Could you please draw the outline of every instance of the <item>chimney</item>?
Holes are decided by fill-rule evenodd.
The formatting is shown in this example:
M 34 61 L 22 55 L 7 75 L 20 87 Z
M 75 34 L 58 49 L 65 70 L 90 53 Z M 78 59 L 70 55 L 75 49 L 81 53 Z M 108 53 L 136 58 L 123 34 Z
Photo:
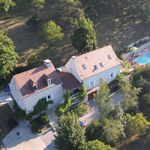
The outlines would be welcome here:
M 45 60 L 44 61 L 44 65 L 48 68 L 52 67 L 51 66 L 51 60 L 47 59 Z
M 76 59 L 76 56 L 73 56 L 70 58 L 75 59 Z

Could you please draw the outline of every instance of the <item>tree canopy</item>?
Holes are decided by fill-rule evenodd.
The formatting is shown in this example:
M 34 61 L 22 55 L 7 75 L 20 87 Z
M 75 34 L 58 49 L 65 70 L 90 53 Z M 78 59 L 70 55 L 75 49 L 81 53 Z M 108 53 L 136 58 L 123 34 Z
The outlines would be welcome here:
M 67 113 L 67 114 L 60 117 L 57 130 L 57 134 L 55 142 L 56 148 L 59 150 L 82 150 L 84 148 L 85 140 L 85 132 L 84 128 L 80 126 L 78 119 L 78 117 L 73 113 Z
M 84 16 L 84 11 L 82 10 L 82 6 L 80 1 L 78 0 L 56 0 L 54 4 L 53 13 L 52 11 L 53 15 L 53 18 L 57 18 L 56 19 L 59 23 L 59 24 L 63 26 L 64 29 L 67 29 L 74 26 L 75 22 L 76 19 L 80 19 L 79 18 Z
M 107 83 L 102 81 L 100 84 L 100 90 L 97 95 L 95 101 L 96 99 L 96 102 L 99 108 L 100 115 L 102 119 L 107 118 L 109 118 L 110 114 L 110 113 L 113 109 L 113 104 L 111 99 L 109 95 L 110 95 L 110 90 L 107 84 Z
M 86 150 L 116 150 L 114 148 L 110 147 L 110 146 L 103 143 L 103 142 L 96 140 L 92 140 L 94 141 L 89 141 L 87 144 Z
M 94 29 L 94 27 L 93 22 L 89 19 L 87 19 L 83 17 L 79 19 L 76 23 L 76 27 L 74 32 L 71 37 L 71 39 L 73 47 L 75 47 L 79 52 L 80 53 L 84 53 L 88 51 L 90 51 L 96 49 L 97 44 L 96 33 Z
M 146 130 L 148 127 L 149 123 L 143 115 L 142 113 L 137 113 L 136 115 L 132 116 L 129 114 L 128 113 L 125 117 L 126 122 L 125 120 L 126 123 L 125 128 L 127 137 L 128 136 L 130 136 L 135 134 L 139 134 Z
M 32 0 L 33 5 L 38 8 L 43 8 L 45 4 L 45 0 Z
M 114 145 L 118 142 L 122 140 L 125 136 L 124 128 L 122 123 L 118 120 L 110 120 L 106 119 L 105 121 L 104 119 L 103 126 L 103 131 L 102 140 L 103 140 L 109 144 L 112 145 Z
M 18 55 L 15 51 L 15 47 L 12 40 L 2 31 L 0 29 L 0 77 L 2 78 L 6 78 L 14 69 L 15 68 L 18 61 L 17 62 L 18 56 Z
M 122 107 L 125 112 L 136 112 L 138 108 L 138 95 L 140 91 L 140 89 L 135 87 L 133 87 L 133 86 L 130 82 L 130 81 L 124 79 L 120 80 L 120 84 L 119 82 L 122 91 L 123 93 L 123 98 Z
M 10 7 L 14 7 L 16 5 L 14 0 L 0 0 L 0 8 L 6 12 L 8 11 Z
M 42 35 L 46 40 L 51 42 L 52 43 L 59 40 L 63 38 L 64 35 L 60 26 L 59 25 L 55 25 L 57 24 L 53 21 L 51 21 L 47 22 L 47 23 L 43 25 L 41 33 Z

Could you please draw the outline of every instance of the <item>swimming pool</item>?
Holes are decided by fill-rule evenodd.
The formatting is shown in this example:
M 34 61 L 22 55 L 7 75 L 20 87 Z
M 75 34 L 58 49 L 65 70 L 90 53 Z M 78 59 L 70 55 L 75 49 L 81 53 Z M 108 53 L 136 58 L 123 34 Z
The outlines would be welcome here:
M 150 64 L 150 52 L 148 53 L 143 55 L 135 59 L 134 62 L 135 62 L 139 64 L 143 64 L 141 65 L 146 64 Z

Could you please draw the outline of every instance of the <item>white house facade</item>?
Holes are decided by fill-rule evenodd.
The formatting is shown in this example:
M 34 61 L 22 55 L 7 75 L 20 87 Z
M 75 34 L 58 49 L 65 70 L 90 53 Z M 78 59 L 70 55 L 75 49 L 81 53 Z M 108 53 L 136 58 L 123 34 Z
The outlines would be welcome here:
M 99 89 L 99 85 L 101 81 L 102 80 L 108 83 L 115 79 L 118 74 L 120 74 L 121 66 L 120 60 L 117 57 L 111 45 L 105 47 L 92 51 L 79 56 L 74 56 L 67 62 L 65 66 L 67 71 L 74 75 L 78 80 L 80 83 L 84 83 L 87 89 L 88 98 L 91 99 L 92 99 L 94 95 Z
M 28 113 L 32 112 L 34 109 L 34 107 L 41 98 L 46 98 L 47 101 L 52 100 L 53 102 L 53 104 L 51 104 L 51 107 L 53 107 L 57 105 L 59 103 L 63 101 L 64 90 L 62 84 L 62 82 L 55 68 L 50 60 L 45 60 L 44 65 L 37 68 L 32 69 L 27 71 L 13 76 L 13 77 L 10 83 L 10 89 L 12 96 L 15 100 L 19 107 L 24 110 Z
M 118 74 L 120 74 L 121 66 L 120 60 L 117 57 L 114 51 L 110 45 L 84 54 L 77 56 L 72 56 L 64 66 L 56 69 L 50 60 L 45 60 L 44 65 L 16 75 L 14 75 L 10 83 L 10 90 L 13 97 L 19 106 L 20 108 L 24 109 L 28 113 L 33 111 L 34 107 L 38 101 L 40 99 L 44 97 L 48 100 L 53 100 L 54 104 L 51 105 L 51 107 L 55 107 L 55 106 L 63 101 L 63 97 L 64 93 L 68 90 L 73 92 L 79 89 L 82 83 L 86 85 L 88 97 L 89 100 L 93 98 L 93 96 L 99 89 L 99 85 L 102 79 L 103 80 L 109 83 L 109 82 L 115 79 Z

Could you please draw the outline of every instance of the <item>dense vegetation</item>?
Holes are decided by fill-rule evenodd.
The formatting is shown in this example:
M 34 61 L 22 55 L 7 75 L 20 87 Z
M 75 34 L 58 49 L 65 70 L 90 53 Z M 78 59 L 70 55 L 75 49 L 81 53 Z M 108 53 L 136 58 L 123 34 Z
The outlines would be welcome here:
M 33 41 L 31 41 L 31 46 L 23 49 L 34 49 L 29 53 L 19 53 L 24 56 L 23 58 L 25 63 L 31 67 L 31 60 L 35 62 L 33 66 L 39 65 L 41 61 L 49 56 L 56 61 L 63 57 L 62 59 L 66 60 L 71 54 L 82 53 L 95 49 L 98 42 L 98 46 L 115 43 L 120 43 L 124 41 L 124 37 L 134 40 L 146 34 L 142 34 L 145 27 L 144 25 L 150 23 L 150 7 L 149 0 L 86 0 L 6 0 L 0 0 L 0 10 L 2 18 L 16 17 L 20 16 L 27 17 L 28 22 L 25 22 L 25 28 L 24 32 L 29 32 L 33 36 L 41 38 L 42 34 L 42 40 L 36 42 L 36 46 L 32 45 Z M 96 101 L 98 105 L 101 116 L 88 127 L 85 134 L 85 129 L 79 126 L 78 117 L 88 111 L 86 105 L 81 104 L 74 110 L 75 114 L 69 114 L 60 118 L 58 130 L 58 135 L 56 139 L 56 144 L 59 150 L 64 148 L 65 150 L 74 149 L 86 149 L 93 150 L 97 149 L 108 150 L 114 149 L 107 145 L 116 146 L 126 139 L 127 139 L 136 134 L 140 135 L 143 134 L 148 127 L 148 123 L 145 117 L 149 118 L 150 108 L 150 94 L 149 90 L 150 86 L 150 67 L 136 69 L 132 77 L 132 82 L 125 80 L 119 80 L 119 86 L 124 94 L 123 101 L 120 105 L 114 105 L 111 98 L 109 97 L 110 91 L 106 83 L 100 85 L 101 90 L 97 96 Z M 10 38 L 2 31 L 0 31 L 0 78 L 4 79 L 11 75 L 17 65 L 18 54 L 15 51 L 15 46 Z M 58 107 L 57 111 L 59 115 L 66 113 L 70 107 L 73 99 L 69 96 L 65 98 L 65 102 Z M 142 32 L 136 37 L 133 30 L 131 38 L 129 35 L 131 30 L 125 30 L 130 28 L 131 22 L 134 24 L 133 28 L 138 24 L 142 24 Z M 38 104 L 35 107 L 35 111 L 38 113 L 47 108 L 47 104 L 45 100 L 40 100 Z M 78 96 L 81 100 L 85 98 L 86 90 L 83 85 Z M 19 36 L 16 43 L 16 48 L 21 41 Z M 22 41 L 26 41 L 21 31 Z M 101 37 L 105 38 L 105 43 L 101 42 Z M 20 111 L 18 115 L 24 115 L 24 111 Z M 107 25 L 105 30 L 105 22 L 109 22 Z M 78 50 L 73 52 L 73 47 Z M 19 29 L 15 25 L 14 30 Z M 102 29 L 100 33 L 99 31 L 100 25 Z M 24 29 L 22 25 L 19 30 Z M 124 30 L 129 31 L 122 34 Z M 129 40 L 125 44 L 129 44 Z M 139 113 L 137 112 L 143 112 L 144 114 Z M 117 39 L 114 35 L 118 36 Z
M 10 75 L 10 74 L 14 69 L 16 67 L 18 56 L 16 52 L 15 51 L 15 46 L 12 41 L 4 32 L 0 30 L 0 78 L 3 79 Z

